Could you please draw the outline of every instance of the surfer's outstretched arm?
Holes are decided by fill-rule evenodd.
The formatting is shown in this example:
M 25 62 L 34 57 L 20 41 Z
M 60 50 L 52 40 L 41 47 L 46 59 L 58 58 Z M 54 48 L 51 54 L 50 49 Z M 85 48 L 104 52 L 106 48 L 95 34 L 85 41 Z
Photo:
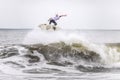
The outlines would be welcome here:
M 60 15 L 60 17 L 64 17 L 68 15 Z

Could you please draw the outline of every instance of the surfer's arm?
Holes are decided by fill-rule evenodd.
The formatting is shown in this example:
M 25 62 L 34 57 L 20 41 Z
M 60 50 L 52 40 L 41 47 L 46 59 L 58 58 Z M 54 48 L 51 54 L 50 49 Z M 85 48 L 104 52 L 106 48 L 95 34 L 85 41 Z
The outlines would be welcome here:
M 60 15 L 60 17 L 64 17 L 68 15 Z

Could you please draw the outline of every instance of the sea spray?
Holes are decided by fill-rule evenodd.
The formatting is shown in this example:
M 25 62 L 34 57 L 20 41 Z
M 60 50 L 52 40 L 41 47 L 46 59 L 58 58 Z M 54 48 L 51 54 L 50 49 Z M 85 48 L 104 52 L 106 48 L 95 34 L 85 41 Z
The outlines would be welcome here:
M 65 42 L 69 43 L 74 42 L 80 42 L 84 41 L 85 43 L 85 41 L 88 42 L 87 38 L 81 33 L 77 33 L 79 32 L 72 30 L 74 31 L 65 30 L 61 30 L 63 29 L 56 31 L 48 31 L 42 30 L 38 28 L 36 28 L 34 29 L 26 35 L 25 40 L 24 38 L 23 44 L 37 44 L 41 43 L 46 44 L 58 42 L 62 41 Z
M 52 43 L 56 43 L 63 42 L 66 44 L 70 45 L 75 43 L 80 44 L 81 44 L 87 48 L 89 50 L 94 52 L 100 56 L 101 58 L 101 63 L 104 64 L 111 64 L 115 62 L 119 62 L 120 57 L 119 56 L 119 52 L 115 49 L 117 48 L 111 48 L 107 46 L 104 44 L 99 44 L 91 43 L 89 42 L 84 34 L 80 34 L 76 31 L 68 30 L 64 30 L 62 29 L 57 31 L 53 31 L 41 30 L 41 29 L 37 27 L 31 31 L 26 37 L 23 42 L 25 44 L 41 44 L 45 45 L 49 44 L 48 45 Z
M 120 52 L 118 52 L 116 47 L 111 47 L 107 46 L 104 44 L 96 44 L 90 43 L 87 45 L 85 46 L 89 48 L 87 49 L 94 51 L 100 55 L 101 57 L 102 64 L 103 63 L 108 65 L 109 64 L 118 63 L 120 60 Z

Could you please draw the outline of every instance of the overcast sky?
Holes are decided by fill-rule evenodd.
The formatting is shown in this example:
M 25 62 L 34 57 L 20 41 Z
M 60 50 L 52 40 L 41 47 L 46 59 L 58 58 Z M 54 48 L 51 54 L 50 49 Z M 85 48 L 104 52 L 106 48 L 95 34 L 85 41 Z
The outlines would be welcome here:
M 44 23 L 48 23 L 48 18 L 53 17 L 56 13 L 61 14 L 66 14 L 69 16 L 61 18 L 58 22 L 58 26 L 62 27 L 63 28 L 70 28 L 77 29 L 75 28 L 84 29 L 120 29 L 120 0 L 0 0 L 0 28 L 32 28 L 37 26 L 40 24 Z

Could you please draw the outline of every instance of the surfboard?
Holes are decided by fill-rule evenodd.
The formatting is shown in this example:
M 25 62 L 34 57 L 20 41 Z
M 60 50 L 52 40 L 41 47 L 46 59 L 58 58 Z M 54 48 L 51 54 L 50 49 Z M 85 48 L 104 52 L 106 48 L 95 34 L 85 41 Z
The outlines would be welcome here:
M 38 27 L 42 30 L 51 30 L 55 31 L 61 29 L 58 27 L 53 25 L 45 24 L 40 24 Z

